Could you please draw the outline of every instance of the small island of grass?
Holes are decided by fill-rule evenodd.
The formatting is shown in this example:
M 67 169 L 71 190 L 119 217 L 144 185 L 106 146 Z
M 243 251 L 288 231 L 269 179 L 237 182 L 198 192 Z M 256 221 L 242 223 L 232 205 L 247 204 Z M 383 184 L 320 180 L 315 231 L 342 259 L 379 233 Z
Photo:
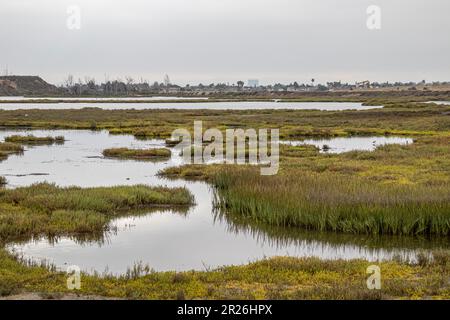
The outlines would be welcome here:
M 24 136 L 20 135 L 14 135 L 5 138 L 5 142 L 13 143 L 18 144 L 32 145 L 47 144 L 61 144 L 65 142 L 65 138 L 62 136 L 50 137 L 52 136 L 42 137 L 38 137 L 31 135 Z
M 21 238 L 43 235 L 56 236 L 82 234 L 94 235 L 103 232 L 113 218 L 133 210 L 157 208 L 181 208 L 191 206 L 194 202 L 193 197 L 187 189 L 181 188 L 151 187 L 140 185 L 90 188 L 70 187 L 65 188 L 45 183 L 41 183 L 15 189 L 0 189 L 0 242 Z
M 171 154 L 170 150 L 165 148 L 143 149 L 114 148 L 109 149 L 105 149 L 102 154 L 106 157 L 124 159 L 148 160 L 161 159 L 166 159 L 170 158 Z

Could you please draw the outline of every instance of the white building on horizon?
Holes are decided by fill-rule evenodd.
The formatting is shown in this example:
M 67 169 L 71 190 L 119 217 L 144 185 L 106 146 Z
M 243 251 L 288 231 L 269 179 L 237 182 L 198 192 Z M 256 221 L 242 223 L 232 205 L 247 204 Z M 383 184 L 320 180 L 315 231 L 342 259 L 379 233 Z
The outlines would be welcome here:
M 247 83 L 247 86 L 250 87 L 254 88 L 259 87 L 259 80 L 257 79 L 249 79 Z

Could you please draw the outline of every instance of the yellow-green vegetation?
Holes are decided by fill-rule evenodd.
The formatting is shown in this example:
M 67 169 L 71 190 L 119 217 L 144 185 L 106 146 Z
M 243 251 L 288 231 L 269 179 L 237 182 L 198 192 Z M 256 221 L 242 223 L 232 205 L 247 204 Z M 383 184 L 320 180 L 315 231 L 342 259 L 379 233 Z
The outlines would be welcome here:
M 0 176 L 0 186 L 6 185 L 7 183 L 6 177 L 5 179 L 3 176 Z
M 171 179 L 200 180 L 212 182 L 213 178 L 215 178 L 218 172 L 221 172 L 224 167 L 223 165 L 215 163 L 206 165 L 202 164 L 190 164 L 174 167 L 168 167 L 158 173 L 159 176 L 165 177 Z M 305 145 L 295 146 L 284 144 L 280 144 L 280 156 L 283 157 L 307 158 L 319 155 L 319 150 L 317 147 L 310 145 Z M 243 166 L 239 165 L 227 164 L 226 168 L 231 171 L 236 170 L 242 170 Z M 190 151 L 192 156 L 195 149 L 200 147 L 191 147 Z M 245 150 L 246 159 L 248 156 L 249 150 Z M 183 155 L 183 151 L 180 151 L 180 155 Z
M 280 157 L 285 158 L 302 158 L 318 156 L 319 154 L 320 149 L 318 147 L 311 145 L 298 145 L 298 146 L 286 144 L 281 144 L 279 147 L 279 151 Z
M 181 188 L 150 187 L 141 185 L 94 188 L 86 188 L 72 187 L 62 188 L 51 184 L 42 183 L 15 189 L 0 189 L 0 243 L 23 237 L 46 235 L 51 236 L 71 235 L 84 233 L 91 234 L 104 232 L 111 219 L 132 210 L 158 207 L 162 208 L 166 207 L 189 206 L 193 204 L 193 197 L 187 189 Z
M 367 277 L 366 268 L 375 263 L 362 260 L 335 261 L 312 258 L 297 258 L 281 257 L 263 260 L 242 266 L 229 266 L 210 271 L 166 272 L 152 272 L 145 266 L 137 265 L 122 277 L 82 275 L 79 294 L 132 299 L 431 299 L 450 299 L 450 287 L 449 282 L 450 270 L 449 251 L 436 251 L 432 258 L 425 255 L 419 257 L 418 263 L 413 264 L 401 261 L 379 262 L 382 278 L 382 290 L 368 290 L 366 284 Z M 53 271 L 41 266 L 26 266 L 0 248 L 0 295 L 9 295 L 27 292 L 38 292 L 44 297 L 57 297 L 69 292 L 66 285 L 67 273 Z
M 208 181 L 213 178 L 221 166 L 215 164 L 209 165 L 193 164 L 191 165 L 187 165 L 176 167 L 169 167 L 158 173 L 159 176 L 165 177 L 170 179 L 174 179 L 197 180 Z
M 5 138 L 5 141 L 11 143 L 20 144 L 33 145 L 46 144 L 63 143 L 65 142 L 65 138 L 61 136 L 53 137 L 49 136 L 45 137 L 38 137 L 31 135 L 21 136 L 23 135 L 14 135 Z
M 213 149 L 209 149 L 208 154 L 206 153 L 206 149 L 209 148 L 207 145 L 200 146 L 193 145 L 185 148 L 179 152 L 179 156 L 188 156 L 191 160 L 191 162 L 195 162 L 195 157 L 197 157 L 201 160 L 205 161 L 212 160 L 216 160 L 213 158 L 217 156 L 221 153 L 218 153 L 219 150 L 215 148 Z M 256 161 L 260 159 L 259 153 L 257 148 L 251 149 L 248 144 L 241 146 L 243 147 L 235 145 L 233 151 L 234 156 L 232 158 L 236 160 L 239 159 L 239 160 L 247 163 L 251 161 L 251 157 L 249 156 L 255 157 Z M 222 158 L 224 161 L 227 157 L 226 151 L 227 147 L 226 142 L 222 147 Z M 211 157 L 210 159 L 204 158 L 203 156 L 207 157 Z
M 26 117 L 22 110 L 0 110 L 0 126 L 7 127 L 19 127 L 62 129 L 107 129 L 113 134 L 131 134 L 141 138 L 170 137 L 173 130 L 181 128 L 192 130 L 194 121 L 202 120 L 205 128 L 212 127 L 225 130 L 227 128 L 279 128 L 281 139 L 297 139 L 314 136 L 326 137 L 360 135 L 389 135 L 432 136 L 442 134 L 449 134 L 448 129 L 450 125 L 450 106 L 421 103 L 398 102 L 394 103 L 384 100 L 384 109 L 333 111 L 303 110 L 148 110 L 104 110 L 96 108 L 88 108 L 80 110 L 27 110 Z
M 6 142 L 1 143 L 0 141 L 0 161 L 3 160 L 5 160 L 9 155 L 14 154 L 19 154 L 23 153 L 24 150 L 22 146 L 17 144 Z
M 116 148 L 109 149 L 105 149 L 102 154 L 106 157 L 125 159 L 148 160 L 162 158 L 170 158 L 171 154 L 171 150 L 164 148 L 156 148 L 144 150 L 140 149 Z

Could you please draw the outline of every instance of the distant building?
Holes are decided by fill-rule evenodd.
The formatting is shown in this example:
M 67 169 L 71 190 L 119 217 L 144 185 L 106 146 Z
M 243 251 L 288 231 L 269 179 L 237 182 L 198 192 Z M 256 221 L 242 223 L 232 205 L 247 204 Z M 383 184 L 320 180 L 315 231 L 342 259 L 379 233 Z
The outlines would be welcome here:
M 365 80 L 367 81 L 357 82 L 356 83 L 356 87 L 359 88 L 369 88 L 371 87 L 370 82 L 371 81 Z
M 249 79 L 247 83 L 248 87 L 250 87 L 254 88 L 259 87 L 259 80 L 255 79 Z

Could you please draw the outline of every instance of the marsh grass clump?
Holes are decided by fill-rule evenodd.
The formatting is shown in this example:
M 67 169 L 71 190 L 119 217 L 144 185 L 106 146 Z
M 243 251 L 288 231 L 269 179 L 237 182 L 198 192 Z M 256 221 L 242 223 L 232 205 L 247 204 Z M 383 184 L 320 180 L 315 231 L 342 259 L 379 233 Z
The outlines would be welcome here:
M 297 146 L 286 144 L 281 144 L 280 147 L 280 156 L 283 157 L 291 157 L 298 158 L 313 157 L 319 155 L 319 153 L 320 149 L 317 147 L 313 145 L 301 145 Z
M 165 148 L 141 149 L 116 148 L 109 149 L 105 149 L 102 154 L 106 157 L 124 159 L 148 160 L 157 159 L 165 159 L 170 158 L 171 154 L 170 150 Z
M 265 223 L 271 226 L 300 228 L 310 230 L 373 234 L 448 236 L 450 228 L 450 164 L 448 155 L 450 151 L 450 137 L 446 136 L 418 137 L 415 144 L 379 146 L 375 151 L 355 151 L 339 154 L 322 154 L 316 147 L 281 145 L 280 171 L 276 176 L 266 177 L 260 176 L 258 170 L 249 166 L 209 165 L 186 165 L 164 169 L 160 174 L 167 177 L 209 181 L 217 186 L 219 198 L 216 204 L 230 216 L 245 218 L 251 222 Z
M 232 215 L 237 215 L 254 221 L 282 227 L 297 227 L 311 230 L 374 234 L 411 235 L 433 235 L 448 236 L 450 232 L 450 194 L 448 186 L 393 185 L 377 184 L 357 177 L 345 176 L 333 172 L 315 173 L 289 170 L 287 174 L 280 174 L 276 176 L 261 176 L 258 171 L 251 168 L 233 170 L 223 169 L 213 178 L 213 182 L 218 189 L 218 197 L 216 205 Z
M 158 176 L 160 176 L 169 179 L 180 179 L 196 181 L 211 181 L 216 174 L 221 168 L 224 165 L 218 164 L 211 164 L 207 165 L 199 164 L 189 164 L 185 165 L 176 167 L 168 167 L 158 172 Z M 237 167 L 237 165 L 226 165 L 232 167 Z
M 20 153 L 24 151 L 24 149 L 21 145 L 13 143 L 7 142 L 3 142 L 5 143 L 0 143 L 0 152 L 11 153 Z
M 67 188 L 58 187 L 52 184 L 42 183 L 15 189 L 0 189 L 0 240 L 6 240 L 20 237 L 37 236 L 41 234 L 53 236 L 83 233 L 100 233 L 104 231 L 111 219 L 132 210 L 148 208 L 173 208 L 189 206 L 193 204 L 193 197 L 187 189 L 181 188 L 150 187 L 142 185 L 93 188 L 65 187 Z
M 50 136 L 44 137 L 38 137 L 31 135 L 24 136 L 20 135 L 12 135 L 14 136 L 9 136 L 5 138 L 5 142 L 20 144 L 31 145 L 35 145 L 56 144 L 62 144 L 65 142 L 65 138 L 62 136 L 58 136 L 54 137 Z
M 5 179 L 3 176 L 0 176 L 0 187 L 6 185 L 7 183 L 6 177 Z
M 154 271 L 148 266 L 141 261 L 140 261 L 136 263 L 131 267 L 127 268 L 125 275 L 121 276 L 127 280 L 135 280 L 139 278 L 149 274 Z
M 3 160 L 7 159 L 8 156 L 14 154 L 21 154 L 24 152 L 24 148 L 20 145 L 14 143 L 6 142 L 1 143 L 0 141 L 0 161 Z

